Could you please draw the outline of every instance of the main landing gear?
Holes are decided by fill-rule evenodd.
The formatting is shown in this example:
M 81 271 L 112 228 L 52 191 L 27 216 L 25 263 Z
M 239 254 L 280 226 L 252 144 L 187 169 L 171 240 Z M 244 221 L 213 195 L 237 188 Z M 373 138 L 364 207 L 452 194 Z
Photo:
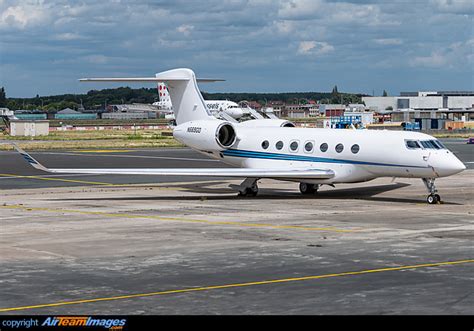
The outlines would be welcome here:
M 238 192 L 238 196 L 247 197 L 247 196 L 251 196 L 255 197 L 258 193 L 258 187 L 257 182 L 259 178 L 247 178 L 239 185 L 230 185 L 231 188 L 237 190 Z
M 320 186 L 316 184 L 312 184 L 301 182 L 299 186 L 300 192 L 304 195 L 308 195 L 316 193 L 319 187 Z
M 430 204 L 436 204 L 441 202 L 441 198 L 439 194 L 436 193 L 438 192 L 437 190 L 434 183 L 435 179 L 433 178 L 423 178 L 422 180 L 426 187 L 429 193 L 430 193 L 428 197 L 427 198 L 427 202 Z

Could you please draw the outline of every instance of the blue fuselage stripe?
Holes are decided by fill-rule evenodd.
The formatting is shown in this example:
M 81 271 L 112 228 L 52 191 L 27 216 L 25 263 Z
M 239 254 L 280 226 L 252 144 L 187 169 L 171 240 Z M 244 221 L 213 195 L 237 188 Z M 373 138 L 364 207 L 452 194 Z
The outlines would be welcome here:
M 279 160 L 309 162 L 334 163 L 365 165 L 399 167 L 426 168 L 428 168 L 423 166 L 418 166 L 395 164 L 390 164 L 371 162 L 337 159 L 317 157 L 298 155 L 263 152 L 244 150 L 229 149 L 222 152 L 222 154 L 226 156 L 246 158 L 268 159 Z

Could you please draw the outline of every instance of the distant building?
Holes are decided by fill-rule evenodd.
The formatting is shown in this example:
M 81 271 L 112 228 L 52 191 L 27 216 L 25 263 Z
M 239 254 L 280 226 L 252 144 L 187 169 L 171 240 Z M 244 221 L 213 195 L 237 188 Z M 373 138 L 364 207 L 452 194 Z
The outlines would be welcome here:
M 46 120 L 47 118 L 47 113 L 38 111 L 37 111 L 18 110 L 14 112 L 14 116 L 19 119 L 22 120 Z
M 10 136 L 32 136 L 49 135 L 49 121 L 43 120 L 36 121 L 26 120 L 10 120 Z
M 85 113 L 79 112 L 69 108 L 66 108 L 60 111 L 59 111 L 54 115 L 54 119 L 59 120 L 90 120 L 97 119 L 97 114 L 95 113 Z
M 101 116 L 102 119 L 107 119 L 124 120 L 143 119 L 156 118 L 156 114 L 156 113 L 142 112 L 134 111 L 136 112 L 114 112 L 102 113 Z
M 140 112 L 157 111 L 158 108 L 156 106 L 148 104 L 120 104 L 116 105 L 110 105 L 109 110 L 109 111 L 116 112 Z
M 361 97 L 366 106 L 380 114 L 388 113 L 392 113 L 392 121 L 403 121 L 408 122 L 415 118 L 454 119 L 469 118 L 473 116 L 474 98 L 474 91 L 421 91 L 417 92 L 401 92 L 399 96 L 375 97 Z
M 314 117 L 319 116 L 319 105 L 315 104 L 287 104 L 282 107 L 281 111 L 281 115 L 282 117 L 293 118 L 299 118 Z
M 157 114 L 158 108 L 156 105 L 144 104 L 121 104 L 119 105 L 110 105 L 108 108 L 109 112 L 100 114 L 102 119 L 120 119 L 124 120 L 131 119 L 153 119 L 157 118 Z
M 346 111 L 346 106 L 343 104 L 320 104 L 319 107 L 320 113 L 326 116 L 326 117 L 343 116 L 345 111 Z

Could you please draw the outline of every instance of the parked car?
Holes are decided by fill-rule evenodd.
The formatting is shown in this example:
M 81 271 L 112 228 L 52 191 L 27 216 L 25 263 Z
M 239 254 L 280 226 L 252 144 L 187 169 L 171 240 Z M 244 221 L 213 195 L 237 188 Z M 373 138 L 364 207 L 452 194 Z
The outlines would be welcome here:
M 474 144 L 474 137 L 469 137 L 471 138 L 468 138 L 466 143 L 469 144 Z

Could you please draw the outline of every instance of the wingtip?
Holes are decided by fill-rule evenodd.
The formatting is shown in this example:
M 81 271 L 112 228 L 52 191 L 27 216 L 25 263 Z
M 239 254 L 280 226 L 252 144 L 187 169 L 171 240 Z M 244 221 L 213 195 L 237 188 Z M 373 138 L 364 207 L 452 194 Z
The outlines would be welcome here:
M 30 155 L 15 143 L 14 142 L 10 142 L 10 143 L 15 149 L 30 165 L 36 169 L 48 172 L 50 172 L 50 170 L 49 169 L 45 167 Z

